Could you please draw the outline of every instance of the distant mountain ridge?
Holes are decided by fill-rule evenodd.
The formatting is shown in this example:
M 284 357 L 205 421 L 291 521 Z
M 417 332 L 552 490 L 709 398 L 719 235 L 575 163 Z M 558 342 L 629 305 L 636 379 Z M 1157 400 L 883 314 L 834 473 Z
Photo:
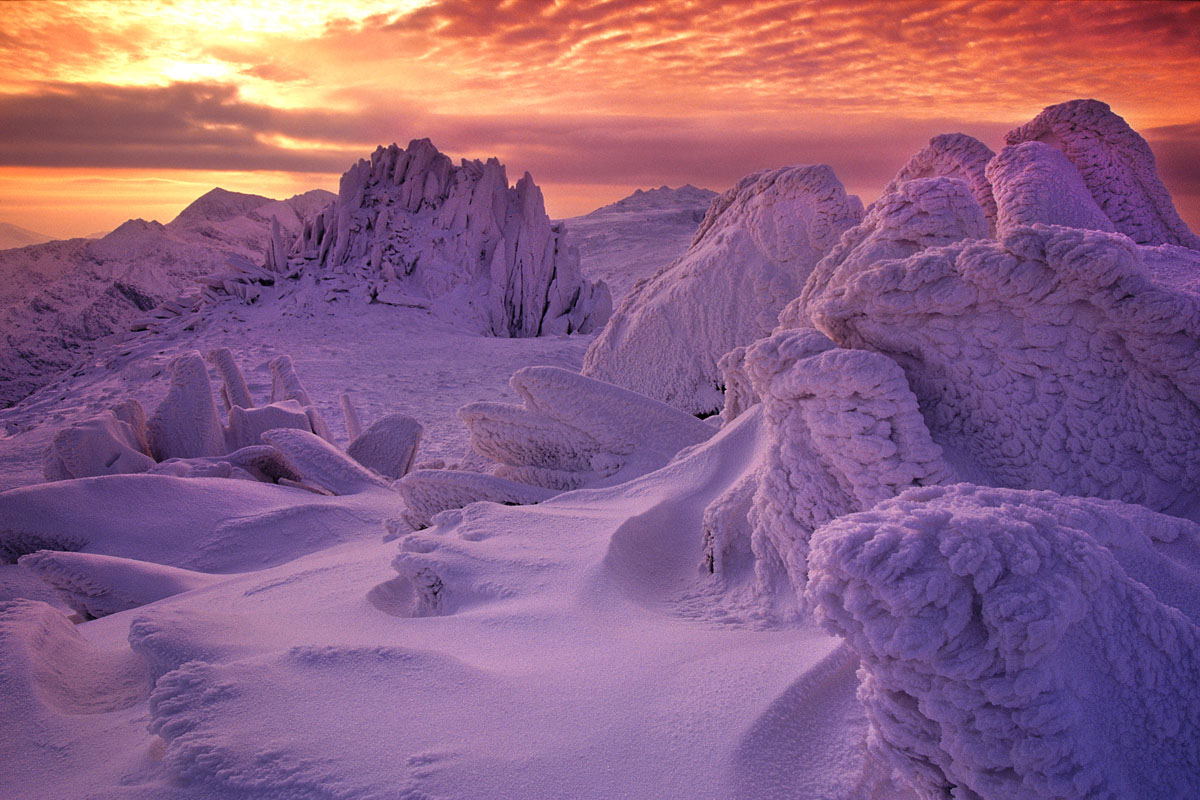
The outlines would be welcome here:
M 168 224 L 138 219 L 127 221 L 99 239 L 71 239 L 0 251 L 0 328 L 5 334 L 0 341 L 0 407 L 11 405 L 94 351 L 98 340 L 122 330 L 149 309 L 184 292 L 200 276 L 225 269 L 231 257 L 261 261 L 274 218 L 282 229 L 298 235 L 304 220 L 335 198 L 331 193 L 318 189 L 281 201 L 216 188 L 196 200 Z
M 0 222 L 0 250 L 24 247 L 51 241 L 53 237 L 8 223 Z

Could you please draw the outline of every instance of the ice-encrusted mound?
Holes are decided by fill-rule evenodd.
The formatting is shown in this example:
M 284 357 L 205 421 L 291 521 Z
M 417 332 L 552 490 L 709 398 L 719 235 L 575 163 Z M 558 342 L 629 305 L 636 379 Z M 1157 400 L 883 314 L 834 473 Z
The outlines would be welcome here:
M 926 147 L 912 157 L 882 191 L 881 197 L 897 192 L 903 184 L 914 179 L 941 177 L 955 178 L 965 182 L 974 198 L 984 212 L 990 227 L 994 230 L 997 219 L 997 207 L 990 178 L 986 171 L 988 163 L 995 155 L 987 145 L 968 135 L 960 133 L 938 135 L 932 138 Z
M 47 480 L 54 481 L 105 474 L 125 474 L 145 472 L 154 466 L 155 460 L 150 454 L 146 441 L 145 420 L 143 415 L 141 430 L 118 417 L 114 411 L 107 410 L 83 422 L 60 430 L 43 453 L 43 472 Z
M 1019 226 L 1040 223 L 1111 232 L 1117 230 L 1096 203 L 1075 167 L 1058 148 L 1038 141 L 1030 141 L 1006 147 L 987 164 L 987 176 L 992 185 L 998 208 L 996 226 L 1001 237 Z
M 275 276 L 303 276 L 322 281 L 343 277 L 351 289 L 372 302 L 432 307 L 492 335 L 519 337 L 587 332 L 603 324 L 611 311 L 611 298 L 605 284 L 588 282 L 580 274 L 578 252 L 568 245 L 562 226 L 550 224 L 540 190 L 527 173 L 510 188 L 504 167 L 497 159 L 465 161 L 457 167 L 427 139 L 411 141 L 406 149 L 380 146 L 368 160 L 361 160 L 342 176 L 337 200 L 305 224 L 303 233 L 285 254 L 278 238 L 268 249 L 266 269 Z
M 929 248 L 946 245 L 966 239 L 981 239 L 989 236 L 987 217 L 965 182 L 955 177 L 913 178 L 899 184 L 894 191 L 883 196 L 873 204 L 860 224 L 849 230 L 812 271 L 801 292 L 779 313 L 779 328 L 806 327 L 811 325 L 808 308 L 813 299 L 871 265 L 891 259 L 902 259 Z
M 1172 244 L 1200 250 L 1200 238 L 1183 222 L 1158 174 L 1153 154 L 1147 142 L 1105 103 L 1091 99 L 1079 99 L 1047 107 L 1036 118 L 1006 134 L 1006 143 L 1010 145 L 1033 141 L 1044 142 L 1062 150 L 1078 171 L 1097 204 L 1117 230 L 1140 244 Z
M 790 167 L 753 173 L 713 201 L 686 254 L 647 281 L 636 285 L 584 357 L 583 374 L 624 387 L 693 414 L 710 414 L 721 409 L 722 389 L 718 361 L 728 350 L 763 337 L 773 328 L 780 308 L 798 294 L 814 265 L 837 241 L 842 232 L 862 220 L 862 205 L 856 196 L 848 195 L 830 167 L 819 165 Z
M 744 367 L 765 408 L 765 423 L 776 444 L 766 458 L 748 513 L 759 584 L 772 594 L 805 587 L 808 578 L 809 537 L 817 527 L 845 514 L 867 509 L 910 488 L 944 483 L 951 478 L 951 470 L 932 440 L 901 368 L 886 356 L 861 350 L 841 350 L 815 329 L 782 331 L 747 348 Z
M 966 242 L 922 252 L 903 260 L 880 260 L 817 290 L 807 306 L 815 325 L 841 346 L 875 351 L 893 357 L 903 368 L 932 433 L 965 479 L 988 485 L 1055 490 L 1061 493 L 1117 499 L 1175 513 L 1189 513 L 1200 485 L 1200 458 L 1193 443 L 1200 439 L 1200 295 L 1175 283 L 1175 274 L 1143 260 L 1141 249 L 1121 234 L 1037 225 L 1017 229 L 999 241 Z
M 1023 798 L 1182 798 L 1200 794 L 1200 641 L 1194 597 L 1200 560 L 1200 527 L 1114 502 L 960 485 L 913 490 L 870 511 L 843 517 L 817 530 L 812 539 L 809 589 L 827 626 L 847 639 L 860 658 L 860 697 L 872 726 L 871 747 L 896 767 L 920 797 Z M 1190 598 L 1190 615 L 1172 604 L 1176 598 Z

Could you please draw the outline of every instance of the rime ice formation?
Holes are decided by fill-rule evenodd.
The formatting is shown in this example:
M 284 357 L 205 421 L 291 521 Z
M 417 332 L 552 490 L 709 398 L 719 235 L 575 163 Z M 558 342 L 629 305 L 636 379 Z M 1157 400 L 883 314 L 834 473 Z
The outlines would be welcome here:
M 862 206 L 857 197 L 847 195 L 829 166 L 792 167 L 753 173 L 713 201 L 685 256 L 634 288 L 588 351 L 582 373 L 621 386 L 694 414 L 710 414 L 721 409 L 722 390 L 717 362 L 729 349 L 752 342 L 772 330 L 781 307 L 798 294 L 814 265 L 835 244 L 843 231 L 862 220 Z
M 1121 234 L 1037 225 L 1017 229 L 999 241 L 967 242 L 917 253 L 903 260 L 878 261 L 819 289 L 807 301 L 814 324 L 841 346 L 875 351 L 893 357 L 903 368 L 934 436 L 966 479 L 987 484 L 1120 499 L 1162 511 L 1186 512 L 1200 487 L 1200 462 L 1193 444 L 1200 435 L 1200 298 L 1148 267 L 1138 247 Z
M 860 350 L 841 350 L 815 329 L 784 330 L 747 348 L 744 368 L 765 408 L 765 424 L 778 445 L 767 455 L 748 514 L 760 583 L 767 591 L 779 594 L 781 578 L 800 591 L 808 582 L 809 537 L 817 527 L 845 514 L 867 509 L 914 486 L 934 485 L 948 481 L 952 474 L 938 446 L 933 443 L 901 367 L 885 356 Z
M 1099 207 L 1118 230 L 1140 244 L 1172 244 L 1200 250 L 1200 240 L 1179 217 L 1169 194 L 1158 175 L 1154 157 L 1146 141 L 1104 103 L 1091 99 L 1071 101 L 1046 108 L 1033 120 L 1009 132 L 1005 138 L 1008 145 L 1034 141 L 1046 143 L 1062 150 L 1078 171 Z
M 137 473 L 149 470 L 155 463 L 145 442 L 145 421 L 140 432 L 109 410 L 79 424 L 63 429 L 56 434 L 43 455 L 43 471 L 47 480 L 53 481 L 107 474 Z
M 810 327 L 809 306 L 813 297 L 842 282 L 866 267 L 889 260 L 904 258 L 921 251 L 967 239 L 980 239 L 988 237 L 988 223 L 984 213 L 965 182 L 955 177 L 914 178 L 899 184 L 896 190 L 882 197 L 873 204 L 860 224 L 849 230 L 815 267 L 798 296 L 781 311 L 778 322 L 779 328 Z
M 147 424 L 151 453 L 158 461 L 175 458 L 211 457 L 225 452 L 225 438 L 212 395 L 205 361 L 197 351 L 174 358 L 170 365 L 170 382 L 167 396 L 148 420 Z
M 922 178 L 945 177 L 959 179 L 966 183 L 972 196 L 984 212 L 990 227 L 994 230 L 997 218 L 997 209 L 990 178 L 986 171 L 987 165 L 995 154 L 986 145 L 970 136 L 958 133 L 938 135 L 932 138 L 928 145 L 911 158 L 884 189 L 880 196 L 885 196 L 897 192 L 903 184 L 909 181 Z
M 1096 204 L 1075 167 L 1060 150 L 1042 142 L 1031 141 L 1004 148 L 987 166 L 987 175 L 991 183 L 998 209 L 997 229 L 1001 237 L 1019 226 L 1038 223 L 1111 232 L 1117 230 Z
M 410 472 L 395 484 L 407 507 L 400 519 L 413 530 L 429 527 L 433 515 L 443 511 L 462 508 L 472 503 L 483 501 L 511 505 L 527 505 L 541 502 L 559 493 L 553 490 L 477 472 L 442 469 L 418 469 Z
M 432 308 L 491 335 L 521 337 L 587 332 L 604 323 L 611 311 L 611 298 L 605 284 L 586 282 L 580 274 L 578 252 L 567 244 L 562 227 L 550 224 L 540 190 L 528 174 L 510 188 L 504 167 L 494 158 L 486 162 L 464 160 L 457 168 L 426 139 L 412 141 L 406 150 L 394 145 L 378 148 L 369 160 L 361 160 L 342 176 L 337 200 L 305 224 L 304 231 L 285 256 L 276 237 L 267 251 L 266 275 L 246 276 L 246 281 L 272 282 L 280 276 L 327 282 L 343 279 L 349 290 L 372 302 Z
M 376 421 L 364 432 L 353 435 L 347 451 L 349 455 L 361 464 L 390 479 L 402 478 L 411 468 L 420 443 L 423 428 L 415 419 L 402 414 L 389 414 Z
M 914 490 L 868 511 L 832 521 L 813 534 L 809 588 L 827 625 L 845 638 L 859 655 L 863 682 L 858 694 L 872 723 L 871 747 L 891 763 L 921 797 L 966 796 L 987 800 L 1078 797 L 1191 797 L 1200 792 L 1200 639 L 1193 597 L 1190 617 L 1172 605 L 1172 597 L 1191 595 L 1200 558 L 1200 527 L 1117 503 L 961 485 Z M 1165 534 L 1165 542 L 1187 555 L 1186 566 L 1155 550 L 1154 534 Z
M 290 238 L 299 234 L 303 220 L 315 212 L 333 196 L 320 189 L 283 201 L 215 189 L 197 200 L 168 225 L 132 219 L 98 240 L 78 239 L 51 242 L 0 253 L 0 328 L 6 335 L 0 339 L 0 407 L 13 404 L 91 354 L 105 337 L 122 332 L 163 303 L 162 318 L 172 318 L 190 304 L 172 300 L 209 272 L 224 271 L 231 260 L 240 261 L 258 257 L 266 243 L 273 219 Z
M 180 593 L 216 584 L 223 579 L 218 576 L 131 559 L 75 552 L 60 552 L 43 550 L 18 558 L 20 566 L 32 572 L 54 589 L 68 605 L 87 620 L 131 609 Z
M 245 379 L 230 350 L 222 348 L 209 353 L 209 360 L 222 378 L 221 394 L 229 421 L 223 425 L 214 401 L 205 360 L 195 351 L 178 356 L 169 363 L 170 383 L 167 394 L 148 421 L 137 401 L 126 401 L 94 417 L 59 431 L 42 455 L 45 479 L 55 481 L 112 474 L 143 473 L 193 478 L 232 478 L 290 484 L 340 494 L 357 493 L 365 486 L 384 486 L 384 477 L 398 478 L 411 467 L 420 439 L 420 424 L 404 415 L 388 415 L 352 441 L 349 455 L 342 453 L 287 356 L 278 356 L 269 363 L 272 378 L 271 403 L 255 408 Z
M 683 412 L 631 391 L 554 367 L 528 367 L 515 372 L 509 384 L 523 399 L 522 405 L 481 401 L 463 406 L 458 413 L 469 430 L 471 448 L 491 463 L 491 475 L 459 470 L 414 470 L 395 483 L 410 508 L 403 518 L 414 528 L 426 527 L 433 514 L 479 500 L 515 504 L 537 503 L 567 489 L 616 485 L 659 468 L 686 447 L 703 442 L 715 433 L 715 428 Z
M 614 485 L 662 466 L 681 449 L 708 439 L 714 432 L 713 427 L 667 405 L 622 388 L 553 367 L 527 367 L 514 374 L 509 384 L 523 399 L 523 405 L 478 402 L 463 407 L 459 413 L 470 430 L 472 449 L 496 463 L 495 475 L 559 491 L 587 486 Z

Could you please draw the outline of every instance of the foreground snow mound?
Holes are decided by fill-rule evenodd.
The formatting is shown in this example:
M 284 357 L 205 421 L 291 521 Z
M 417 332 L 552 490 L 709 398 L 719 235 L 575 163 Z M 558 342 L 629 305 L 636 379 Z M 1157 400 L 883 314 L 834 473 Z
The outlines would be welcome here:
M 717 360 L 732 348 L 749 343 L 770 332 L 783 305 L 798 294 L 814 265 L 838 240 L 843 231 L 862 220 L 862 205 L 856 196 L 848 196 L 828 165 L 789 167 L 750 174 L 714 201 L 685 255 L 633 290 L 586 353 L 584 375 L 622 386 L 693 414 L 710 414 L 720 410 L 723 390 Z
M 827 626 L 844 637 L 860 657 L 861 697 L 872 725 L 871 747 L 898 768 L 920 797 L 1021 798 L 1182 798 L 1200 794 L 1200 633 L 1193 618 L 1171 605 L 1171 597 L 1193 595 L 1199 586 L 1200 528 L 1119 503 L 960 485 L 914 490 L 871 511 L 844 517 L 819 529 L 812 538 L 809 590 Z M 1164 535 L 1184 564 L 1156 552 L 1152 534 Z
M 19 557 L 18 563 L 52 587 L 68 605 L 86 619 L 92 619 L 131 609 L 180 593 L 213 585 L 223 579 L 218 576 L 132 559 L 75 552 L 61 552 L 45 550 Z
M 1200 296 L 1176 284 L 1174 272 L 1150 266 L 1137 246 L 1121 234 L 1037 225 L 1017 229 L 999 241 L 976 241 L 928 250 L 903 260 L 882 260 L 815 291 L 808 309 L 816 326 L 841 346 L 875 351 L 893 357 L 903 368 L 932 433 L 964 479 L 987 485 L 1050 489 L 1061 493 L 1117 499 L 1179 514 L 1189 513 L 1200 484 L 1200 463 L 1194 443 L 1200 436 Z
M 1103 102 L 1089 99 L 1071 101 L 1045 108 L 1034 120 L 1009 132 L 1005 138 L 1008 145 L 1032 141 L 1043 142 L 1060 149 L 1077 169 L 1099 207 L 1118 230 L 1140 244 L 1172 244 L 1200 250 L 1200 238 L 1183 222 L 1157 172 L 1154 156 L 1145 140 Z
M 427 307 L 492 335 L 519 337 L 587 332 L 604 323 L 612 308 L 607 286 L 585 282 L 579 270 L 578 252 L 567 244 L 562 227 L 550 224 L 540 190 L 527 173 L 511 188 L 500 161 L 464 161 L 457 168 L 426 139 L 412 141 L 406 150 L 394 145 L 378 148 L 369 160 L 361 160 L 343 175 L 337 200 L 305 224 L 302 236 L 286 251 L 278 236 L 268 250 L 265 283 L 283 277 L 305 276 L 310 281 L 336 285 L 371 302 Z

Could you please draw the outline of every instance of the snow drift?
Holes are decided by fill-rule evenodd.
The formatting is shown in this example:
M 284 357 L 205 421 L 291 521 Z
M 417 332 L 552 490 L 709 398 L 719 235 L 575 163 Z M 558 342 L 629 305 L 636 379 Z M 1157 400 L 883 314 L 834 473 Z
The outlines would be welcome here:
M 634 288 L 586 354 L 583 374 L 618 385 L 694 414 L 711 414 L 721 409 L 722 387 L 717 361 L 729 349 L 752 342 L 770 331 L 782 306 L 799 293 L 811 269 L 843 232 L 862 218 L 861 201 L 847 194 L 829 166 L 790 167 L 753 173 L 713 201 L 685 256 Z

